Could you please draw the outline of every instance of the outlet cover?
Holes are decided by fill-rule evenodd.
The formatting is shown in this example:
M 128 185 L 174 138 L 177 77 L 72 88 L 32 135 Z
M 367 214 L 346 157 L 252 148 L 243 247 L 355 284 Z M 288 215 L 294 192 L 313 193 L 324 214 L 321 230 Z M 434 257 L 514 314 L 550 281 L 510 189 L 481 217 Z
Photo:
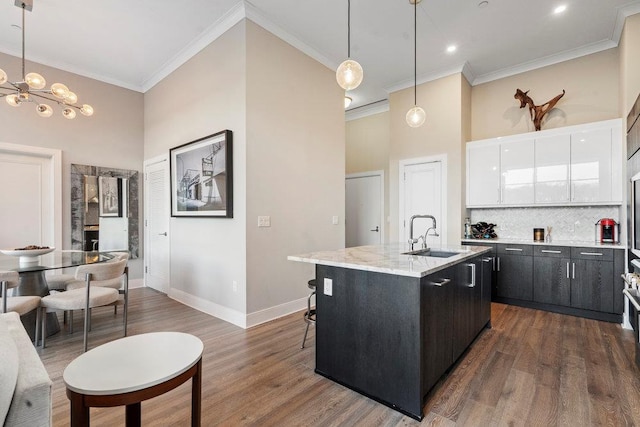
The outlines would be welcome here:
M 270 216 L 258 216 L 258 227 L 270 227 Z
M 339 216 L 335 215 L 332 218 L 332 224 L 334 225 L 338 225 L 339 221 Z
M 332 279 L 326 278 L 324 278 L 324 295 L 328 296 L 332 296 Z

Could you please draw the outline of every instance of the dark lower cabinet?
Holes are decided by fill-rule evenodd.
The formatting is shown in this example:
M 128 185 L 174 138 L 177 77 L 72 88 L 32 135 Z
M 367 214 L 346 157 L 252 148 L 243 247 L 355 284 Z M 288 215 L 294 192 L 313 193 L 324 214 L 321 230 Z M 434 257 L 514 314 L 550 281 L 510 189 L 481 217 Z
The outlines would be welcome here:
M 491 306 L 494 270 L 493 266 L 494 258 L 491 256 L 481 256 L 481 272 L 480 276 L 481 288 L 481 302 L 476 323 L 481 328 L 489 324 L 491 319 Z
M 472 341 L 483 326 L 478 324 L 481 310 L 481 259 L 477 257 L 469 261 L 464 262 L 456 266 L 455 277 L 455 303 L 453 309 L 453 322 L 454 328 L 453 337 L 453 360 L 456 361 Z
M 613 313 L 613 289 L 612 285 L 613 271 L 613 261 L 600 261 L 592 260 L 578 259 L 573 261 L 572 268 L 575 267 L 575 278 L 572 278 L 571 289 L 571 306 L 576 308 Z
M 533 301 L 540 303 L 569 306 L 571 302 L 571 285 L 570 272 L 571 266 L 570 251 L 570 247 L 562 247 L 546 246 L 534 248 L 534 266 L 533 274 L 534 278 L 533 289 Z
M 504 298 L 531 301 L 533 297 L 533 264 L 532 249 L 530 245 L 498 245 L 497 271 L 498 269 L 496 294 L 498 298 Z

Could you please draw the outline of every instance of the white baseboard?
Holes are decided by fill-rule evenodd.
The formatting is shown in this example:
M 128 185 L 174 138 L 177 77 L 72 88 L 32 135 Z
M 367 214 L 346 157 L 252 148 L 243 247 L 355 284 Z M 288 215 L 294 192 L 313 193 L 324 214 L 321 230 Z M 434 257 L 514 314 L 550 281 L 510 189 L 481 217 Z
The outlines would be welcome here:
M 300 299 L 281 304 L 277 306 L 272 307 L 248 314 L 246 317 L 247 328 L 249 328 L 290 314 L 307 308 L 307 297 L 305 297 Z
M 215 317 L 228 322 L 245 329 L 247 328 L 246 323 L 246 316 L 242 313 L 201 298 L 194 296 L 183 291 L 171 288 L 168 294 L 169 297 L 181 303 Z
M 144 283 L 144 279 L 140 278 L 141 279 L 129 279 L 129 289 L 140 288 L 145 287 Z

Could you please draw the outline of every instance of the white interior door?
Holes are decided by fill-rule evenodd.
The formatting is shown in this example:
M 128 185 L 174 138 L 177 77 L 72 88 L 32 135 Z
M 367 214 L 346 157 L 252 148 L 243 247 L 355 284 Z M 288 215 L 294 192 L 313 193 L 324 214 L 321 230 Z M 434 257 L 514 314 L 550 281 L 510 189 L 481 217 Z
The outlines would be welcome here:
M 53 188 L 51 159 L 44 157 L 0 152 L 0 198 L 3 202 L 0 211 L 0 239 L 0 248 L 15 248 L 29 245 L 52 246 L 56 244 L 54 236 Z
M 169 163 L 167 158 L 149 164 L 145 163 L 145 204 L 144 208 L 145 214 L 145 285 L 167 294 L 169 290 L 170 266 L 169 211 Z
M 383 239 L 383 177 L 382 172 L 375 172 L 371 174 L 358 174 L 346 176 L 346 216 L 345 223 L 346 247 L 381 244 Z
M 446 226 L 444 207 L 447 205 L 443 202 L 443 161 L 432 161 L 427 162 L 401 164 L 400 171 L 401 175 L 400 186 L 400 231 L 401 241 L 407 242 L 410 237 L 410 218 L 414 215 L 433 215 L 436 219 L 436 228 L 439 236 L 427 236 L 427 243 L 429 247 L 436 247 L 441 246 L 442 242 L 446 242 L 445 234 Z M 433 226 L 432 219 L 415 219 L 413 233 L 415 239 L 420 235 L 424 235 L 428 228 Z

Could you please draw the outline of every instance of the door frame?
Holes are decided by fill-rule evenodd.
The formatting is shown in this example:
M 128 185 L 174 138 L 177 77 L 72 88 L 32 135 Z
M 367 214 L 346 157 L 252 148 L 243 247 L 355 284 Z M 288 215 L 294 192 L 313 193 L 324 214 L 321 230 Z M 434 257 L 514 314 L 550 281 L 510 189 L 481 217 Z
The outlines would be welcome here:
M 149 234 L 149 229 L 147 224 L 149 209 L 149 203 L 148 198 L 150 193 L 148 189 L 147 169 L 151 166 L 165 162 L 166 174 L 166 182 L 168 185 L 170 181 L 169 158 L 168 153 L 166 153 L 144 161 L 143 164 L 144 186 L 144 204 L 143 208 L 144 212 L 144 248 L 143 257 L 144 261 L 143 276 L 144 280 L 143 281 L 145 287 L 148 287 L 147 282 L 147 270 L 149 258 L 147 256 L 147 250 L 151 240 Z M 170 249 L 171 243 L 171 222 L 169 217 L 168 223 L 169 229 L 169 239 L 168 243 L 169 247 L 169 261 L 167 283 L 166 296 L 172 288 L 171 283 L 171 259 L 170 257 L 171 253 Z M 170 212 L 171 208 L 169 201 L 167 206 Z M 166 186 L 171 191 L 169 185 Z
M 62 163 L 61 161 L 62 151 L 58 149 L 54 149 L 17 144 L 0 142 L 0 153 L 19 155 L 48 159 L 50 166 L 50 173 L 51 191 L 50 195 L 51 201 L 50 209 L 53 214 L 49 221 L 49 225 L 52 229 L 53 240 L 53 246 L 60 249 L 63 249 L 62 228 Z
M 398 177 L 399 183 L 399 202 L 398 235 L 400 240 L 404 234 L 404 207 L 405 203 L 404 180 L 405 167 L 419 164 L 440 162 L 441 166 L 441 189 L 442 219 L 439 221 L 440 225 L 437 230 L 441 237 L 441 241 L 443 245 L 448 244 L 447 235 L 448 219 L 447 178 L 447 154 L 441 154 L 437 155 L 399 160 L 399 173 Z
M 386 240 L 385 237 L 385 232 L 386 228 L 385 223 L 385 199 L 384 195 L 385 183 L 385 175 L 384 170 L 376 170 L 370 171 L 357 173 L 345 174 L 345 187 L 347 178 L 348 179 L 368 177 L 379 176 L 380 178 L 380 231 L 381 235 L 380 244 L 384 244 Z M 346 211 L 345 213 L 345 221 L 346 219 Z M 346 228 L 345 231 L 346 234 Z

